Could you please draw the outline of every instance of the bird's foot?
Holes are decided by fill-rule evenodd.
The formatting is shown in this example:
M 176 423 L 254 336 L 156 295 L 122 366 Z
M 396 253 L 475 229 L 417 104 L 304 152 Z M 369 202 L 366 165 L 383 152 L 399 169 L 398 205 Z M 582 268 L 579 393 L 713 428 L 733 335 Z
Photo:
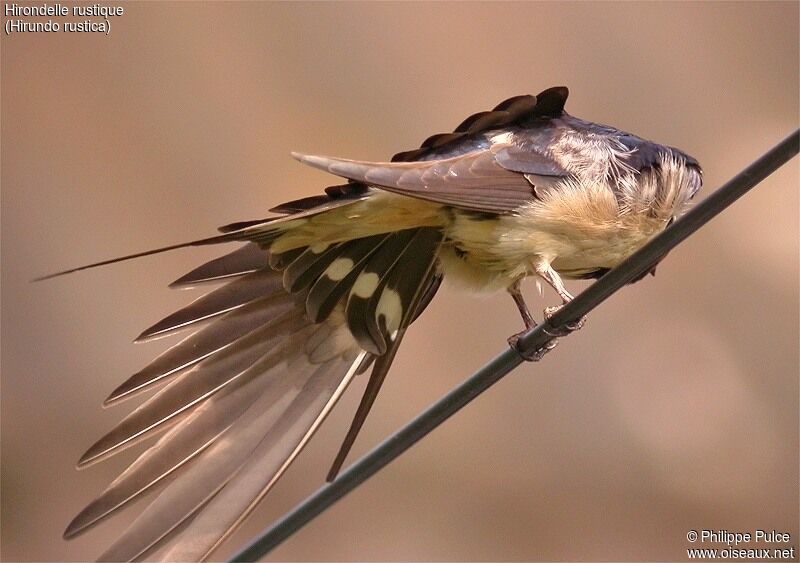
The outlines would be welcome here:
M 569 335 L 569 334 L 582 328 L 587 320 L 587 316 L 583 316 L 577 321 L 572 323 L 568 323 L 557 329 L 547 332 L 559 337 Z M 558 306 L 552 306 L 544 309 L 544 317 L 548 322 L 563 306 L 562 304 Z
M 527 333 L 527 330 L 516 334 L 508 338 L 509 345 L 523 360 L 535 362 L 541 360 L 547 352 L 555 348 L 558 342 L 556 338 L 551 339 L 542 347 L 532 352 L 523 351 L 518 344 L 521 336 Z

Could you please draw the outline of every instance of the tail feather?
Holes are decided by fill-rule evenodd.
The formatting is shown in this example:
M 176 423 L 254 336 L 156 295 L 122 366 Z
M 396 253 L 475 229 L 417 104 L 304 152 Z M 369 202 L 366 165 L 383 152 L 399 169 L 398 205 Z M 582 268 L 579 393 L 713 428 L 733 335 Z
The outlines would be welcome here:
M 436 272 L 437 255 L 442 239 L 441 233 L 431 230 L 422 229 L 417 232 L 385 277 L 385 281 L 380 290 L 374 293 L 382 295 L 377 299 L 378 307 L 371 313 L 382 322 L 382 332 L 390 331 L 397 321 L 397 328 L 388 334 L 388 349 L 376 359 L 368 384 L 348 432 L 332 465 L 326 478 L 330 482 L 336 477 L 350 450 L 377 396 L 404 336 L 406 329 L 427 305 L 438 287 L 442 276 Z M 392 308 L 384 308 L 384 313 L 380 313 L 379 307 L 386 294 L 392 296 Z M 400 316 L 396 322 L 390 315 Z
M 443 235 L 440 229 L 432 227 L 422 227 L 388 234 L 380 234 L 348 241 L 325 247 L 309 247 L 284 269 L 284 286 L 290 291 L 298 291 L 310 286 L 306 299 L 307 316 L 313 323 L 322 321 L 340 301 L 345 300 L 345 313 L 349 320 L 351 332 L 364 349 L 374 354 L 380 354 L 386 351 L 386 339 L 390 332 L 387 327 L 397 330 L 418 286 L 422 283 L 426 269 L 436 260 Z M 402 286 L 402 292 L 384 290 L 390 276 L 394 276 L 396 286 Z M 379 315 L 384 315 L 387 324 L 382 330 L 378 324 Z
M 378 272 L 363 271 L 366 278 L 371 273 L 376 273 L 371 283 L 360 286 L 354 285 L 347 306 L 357 308 L 354 313 L 348 315 L 348 321 L 351 331 L 365 348 L 372 352 L 385 353 L 389 341 L 393 340 L 393 335 L 406 322 L 410 322 L 414 317 L 409 317 L 410 309 L 417 300 L 418 291 L 427 289 L 428 272 L 435 266 L 443 235 L 437 228 L 421 228 L 413 230 L 412 237 L 399 254 L 391 265 Z
M 332 464 L 326 477 L 327 482 L 331 482 L 336 478 L 354 443 L 376 399 L 395 356 L 405 330 L 403 329 L 387 351 L 376 359 L 363 395 L 348 431 Z
M 42 281 L 84 270 L 112 264 L 133 259 L 157 254 L 173 250 L 194 246 L 200 246 L 217 244 L 237 239 L 230 234 L 225 234 L 193 241 L 171 245 L 150 250 L 105 260 L 65 270 L 35 278 L 31 281 Z
M 294 294 L 309 287 L 337 257 L 344 242 L 330 246 L 319 246 L 313 245 L 307 248 L 295 259 L 288 264 L 283 272 L 283 283 L 286 290 Z
M 414 238 L 415 230 L 411 229 L 390 234 L 380 251 L 373 254 L 351 287 L 348 297 L 346 309 L 348 314 L 348 325 L 351 332 L 362 348 L 376 355 L 381 355 L 385 353 L 387 348 L 385 339 L 381 334 L 378 326 L 375 311 L 378 299 L 391 271 L 405 253 Z
M 365 266 L 370 256 L 380 249 L 383 243 L 390 235 L 378 235 L 355 240 L 344 244 L 334 260 L 317 279 L 309 291 L 306 302 L 306 310 L 308 318 L 313 322 L 320 322 L 326 318 L 340 301 L 345 294 L 349 292 L 356 279 Z
M 176 244 L 100 261 L 34 278 L 32 281 L 42 281 L 85 270 L 184 248 L 196 246 L 205 246 L 233 242 L 250 242 L 257 243 L 266 248 L 276 238 L 284 232 L 307 222 L 308 218 L 343 206 L 352 204 L 367 197 L 366 193 L 359 198 L 333 200 L 327 204 L 289 215 L 275 217 L 262 220 L 242 222 L 220 227 L 222 234 L 214 236 Z

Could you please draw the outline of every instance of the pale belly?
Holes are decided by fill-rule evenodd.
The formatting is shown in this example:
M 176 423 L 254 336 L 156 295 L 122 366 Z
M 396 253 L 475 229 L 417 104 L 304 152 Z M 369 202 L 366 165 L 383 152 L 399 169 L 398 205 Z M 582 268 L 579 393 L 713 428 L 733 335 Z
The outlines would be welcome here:
M 592 272 L 613 268 L 643 245 L 666 226 L 665 221 L 639 215 L 635 217 L 615 217 L 613 221 L 589 223 L 585 221 L 570 221 L 564 217 L 558 221 L 537 221 L 529 216 L 510 216 L 492 220 L 475 220 L 466 216 L 457 218 L 448 230 L 448 236 L 452 243 L 441 253 L 442 271 L 459 284 L 477 290 L 492 291 L 505 288 L 518 279 L 535 273 L 537 265 L 550 266 L 564 278 L 582 278 Z

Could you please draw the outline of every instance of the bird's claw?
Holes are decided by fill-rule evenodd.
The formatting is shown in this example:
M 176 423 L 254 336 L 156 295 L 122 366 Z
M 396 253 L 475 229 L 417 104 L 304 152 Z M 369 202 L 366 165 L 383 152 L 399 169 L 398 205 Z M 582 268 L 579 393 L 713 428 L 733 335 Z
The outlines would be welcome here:
M 569 335 L 569 334 L 582 328 L 587 320 L 585 315 L 575 322 L 566 324 L 561 327 L 548 331 L 549 334 L 560 337 Z M 564 305 L 560 305 L 558 306 L 552 306 L 544 309 L 544 317 L 548 322 Z
M 540 361 L 546 353 L 555 348 L 558 342 L 556 338 L 551 339 L 542 347 L 531 352 L 524 351 L 520 348 L 519 343 L 520 337 L 528 331 L 523 331 L 508 338 L 509 346 L 524 360 L 533 362 Z

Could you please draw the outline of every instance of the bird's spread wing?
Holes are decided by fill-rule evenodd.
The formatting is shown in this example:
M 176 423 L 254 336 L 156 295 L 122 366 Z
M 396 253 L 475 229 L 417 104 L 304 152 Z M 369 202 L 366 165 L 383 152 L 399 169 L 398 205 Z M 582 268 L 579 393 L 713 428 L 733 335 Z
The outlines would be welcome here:
M 159 493 L 134 523 L 101 558 L 114 561 L 143 558 L 158 548 L 160 556 L 172 560 L 204 559 L 250 512 L 296 457 L 353 377 L 374 359 L 370 397 L 374 399 L 407 326 L 427 303 L 437 286 L 436 259 L 443 235 L 437 228 L 419 228 L 349 241 L 326 248 L 302 248 L 276 258 L 254 243 L 196 269 L 176 282 L 179 286 L 223 279 L 232 280 L 143 332 L 142 339 L 166 335 L 184 328 L 201 327 L 118 387 L 105 402 L 116 403 L 157 385 L 164 385 L 90 448 L 79 462 L 79 467 L 89 465 L 158 435 L 159 439 L 70 523 L 64 537 L 75 537 L 133 501 L 150 494 Z M 359 411 L 361 423 L 372 403 L 367 401 Z

